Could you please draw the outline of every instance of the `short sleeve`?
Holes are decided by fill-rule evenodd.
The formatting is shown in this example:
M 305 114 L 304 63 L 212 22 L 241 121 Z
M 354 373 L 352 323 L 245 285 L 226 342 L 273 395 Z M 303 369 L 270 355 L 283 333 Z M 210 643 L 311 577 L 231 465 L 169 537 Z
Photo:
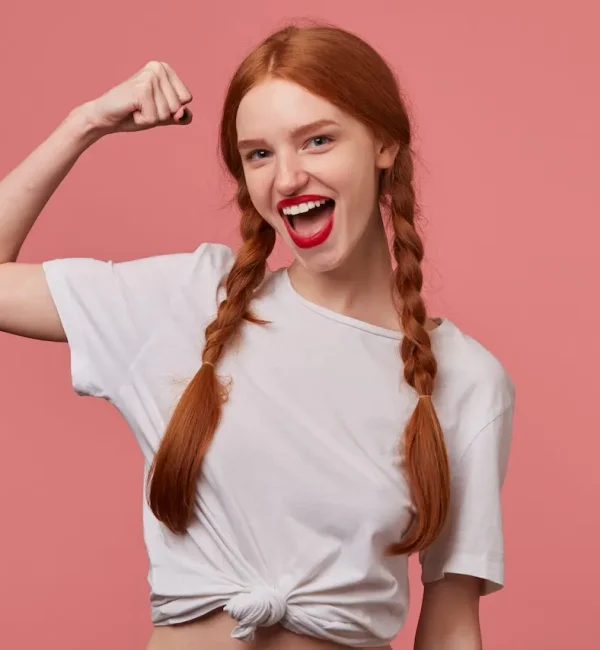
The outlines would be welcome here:
M 502 589 L 504 582 L 504 544 L 501 499 L 501 489 L 506 475 L 511 442 L 514 402 L 478 432 L 451 473 L 451 501 L 450 512 L 442 534 L 432 545 L 420 553 L 423 584 L 443 578 L 446 573 L 455 573 L 483 578 L 482 596 Z
M 71 381 L 76 394 L 110 398 L 111 392 L 120 385 L 128 368 L 174 302 L 185 292 L 190 298 L 215 306 L 215 294 L 220 280 L 230 269 L 234 255 L 229 247 L 219 244 L 203 243 L 195 251 L 161 255 L 121 262 L 103 261 L 91 258 L 65 258 L 50 260 L 43 263 L 47 283 L 67 337 L 71 359 Z

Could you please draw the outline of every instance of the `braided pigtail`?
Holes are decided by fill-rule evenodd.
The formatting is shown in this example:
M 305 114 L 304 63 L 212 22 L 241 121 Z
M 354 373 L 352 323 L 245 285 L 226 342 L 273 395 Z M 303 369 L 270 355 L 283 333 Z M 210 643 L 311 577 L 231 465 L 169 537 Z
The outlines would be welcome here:
M 443 433 L 431 399 L 438 365 L 431 348 L 431 339 L 425 327 L 427 313 L 421 294 L 423 279 L 421 264 L 424 254 L 422 241 L 415 227 L 416 202 L 413 181 L 413 161 L 409 146 L 402 146 L 392 168 L 388 170 L 386 193 L 389 197 L 389 209 L 393 228 L 392 251 L 397 264 L 393 275 L 392 290 L 404 335 L 400 345 L 400 351 L 404 366 L 404 379 L 420 395 L 415 409 L 404 431 L 402 456 L 404 469 L 416 510 L 416 517 L 403 542 L 392 545 L 388 550 L 392 554 L 409 554 L 427 547 L 439 534 L 447 516 L 450 498 L 450 469 Z
M 243 244 L 226 279 L 226 297 L 220 304 L 216 317 L 205 330 L 205 345 L 202 356 L 202 365 L 185 389 L 175 409 L 153 461 L 148 478 L 148 502 L 155 516 L 173 532 L 180 533 L 185 531 L 192 516 L 197 487 L 198 475 L 204 455 L 220 422 L 222 405 L 226 402 L 228 391 L 217 375 L 216 368 L 226 349 L 240 332 L 243 320 L 262 325 L 266 323 L 253 315 L 249 307 L 253 294 L 265 277 L 267 260 L 275 244 L 275 231 L 254 208 L 245 193 L 244 187 L 238 193 L 238 201 L 242 209 L 241 230 Z

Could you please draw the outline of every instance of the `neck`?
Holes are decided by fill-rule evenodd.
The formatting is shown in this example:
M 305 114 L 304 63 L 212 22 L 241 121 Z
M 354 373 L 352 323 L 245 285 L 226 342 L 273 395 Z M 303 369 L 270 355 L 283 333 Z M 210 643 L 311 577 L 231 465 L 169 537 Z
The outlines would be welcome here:
M 359 244 L 341 265 L 330 271 L 319 273 L 311 272 L 295 260 L 288 269 L 289 277 L 296 291 L 309 301 L 350 317 L 390 329 L 399 330 L 399 319 L 390 294 L 390 282 L 393 270 L 387 237 L 385 232 L 381 216 L 378 211 L 372 220 L 373 226 L 365 232 Z

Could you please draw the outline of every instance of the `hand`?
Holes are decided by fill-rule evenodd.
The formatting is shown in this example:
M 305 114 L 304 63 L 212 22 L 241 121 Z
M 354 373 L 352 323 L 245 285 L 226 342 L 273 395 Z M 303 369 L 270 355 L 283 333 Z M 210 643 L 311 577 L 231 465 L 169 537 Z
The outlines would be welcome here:
M 158 126 L 179 124 L 186 125 L 192 121 L 192 112 L 184 106 L 192 101 L 192 94 L 168 64 L 164 62 L 151 61 L 127 80 L 114 87 L 98 98 L 84 104 L 81 108 L 92 127 L 103 135 L 108 133 L 142 131 Z

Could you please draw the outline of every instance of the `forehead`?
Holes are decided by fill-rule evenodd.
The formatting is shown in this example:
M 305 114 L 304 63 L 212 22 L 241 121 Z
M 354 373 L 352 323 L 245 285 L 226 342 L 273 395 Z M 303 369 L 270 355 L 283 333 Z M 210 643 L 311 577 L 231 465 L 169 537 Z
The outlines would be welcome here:
M 264 134 L 290 130 L 302 124 L 322 119 L 332 119 L 341 124 L 349 119 L 342 111 L 326 100 L 313 94 L 304 88 L 296 84 L 285 80 L 275 79 L 269 79 L 251 89 L 243 98 L 240 104 L 236 118 L 236 126 L 239 138 L 259 137 Z

